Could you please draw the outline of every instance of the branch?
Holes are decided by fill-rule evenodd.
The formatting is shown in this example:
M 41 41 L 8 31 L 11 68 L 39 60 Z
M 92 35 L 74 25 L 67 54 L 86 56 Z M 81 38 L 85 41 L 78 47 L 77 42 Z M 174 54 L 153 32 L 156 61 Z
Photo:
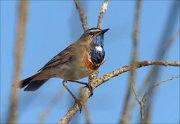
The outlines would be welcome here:
M 15 60 L 15 68 L 13 82 L 15 85 L 12 90 L 11 99 L 9 115 L 9 118 L 8 123 L 14 123 L 14 124 L 16 123 L 17 115 L 17 105 L 18 99 L 17 88 L 16 88 L 14 87 L 19 87 L 19 83 L 15 83 L 19 81 L 19 77 L 21 72 L 22 59 L 24 43 L 25 35 L 25 31 L 27 15 L 27 10 L 28 8 L 27 3 L 28 5 L 27 0 L 21 0 L 19 6 L 19 18 L 17 30 L 16 48 L 15 55 L 16 59 Z
M 95 80 L 95 82 L 91 83 L 92 88 L 94 89 L 106 82 L 112 78 L 117 76 L 121 74 L 131 70 L 132 68 L 132 66 L 123 66 L 123 67 L 110 73 L 106 74 L 103 76 Z M 173 61 L 175 62 L 165 61 L 141 61 L 143 62 L 138 62 L 136 68 L 136 69 L 138 68 L 145 67 L 150 65 L 154 65 L 171 66 L 180 66 L 180 62 L 177 62 Z M 65 124 L 69 122 L 79 109 L 79 107 L 77 103 L 74 103 L 74 104 L 69 110 L 66 114 L 59 122 L 59 124 Z M 80 93 L 79 97 L 80 97 L 79 99 L 81 102 L 83 106 L 87 101 L 89 99 L 90 93 L 89 89 L 86 87 L 82 87 Z
M 138 50 L 139 34 L 139 27 L 140 19 L 141 7 L 142 1 L 140 0 L 137 1 L 136 10 L 135 16 L 134 29 L 133 35 L 134 43 L 134 47 L 133 51 L 135 52 L 133 52 L 132 61 L 133 69 L 131 70 L 130 77 L 130 82 L 129 82 L 131 86 L 132 87 L 128 87 L 131 88 L 134 94 L 137 101 L 140 102 L 139 96 L 137 92 L 136 91 L 134 85 L 135 87 L 135 78 L 136 74 L 135 69 L 137 64 L 138 58 Z
M 180 34 L 180 30 L 178 30 L 170 39 L 164 46 L 162 49 L 160 49 L 159 53 L 158 51 L 159 56 L 158 54 L 159 57 L 156 58 L 160 58 L 164 57 L 165 53 L 166 54 L 170 47 L 172 43 L 176 41 L 176 40 Z M 139 90 L 139 93 L 143 92 L 144 87 L 145 87 L 150 80 L 152 76 L 152 74 L 153 76 L 155 72 L 156 74 L 157 68 L 155 65 L 150 71 L 143 83 Z
M 170 39 L 166 44 L 167 45 L 163 45 L 165 46 L 161 49 L 160 50 L 159 52 L 161 57 L 163 57 L 166 52 L 167 54 L 167 52 L 172 44 L 177 39 L 180 34 L 180 30 L 178 30 Z M 152 75 L 154 75 L 155 71 L 156 73 L 157 66 L 154 66 L 150 71 L 144 82 L 143 82 L 141 86 L 138 90 L 138 93 L 141 94 L 142 94 L 144 90 Z M 131 114 L 133 112 L 136 104 L 136 98 L 132 103 L 131 105 L 130 112 Z
M 167 51 L 164 52 L 163 50 L 161 51 L 161 49 L 165 49 L 166 49 L 166 45 L 168 45 L 167 43 L 173 32 L 176 26 L 176 21 L 177 23 L 179 15 L 178 10 L 179 8 L 179 4 L 178 4 L 174 1 L 172 4 L 172 5 L 168 14 L 166 23 L 164 28 L 164 32 L 163 30 L 161 40 L 159 46 L 158 50 L 159 48 L 160 49 L 157 53 L 157 58 L 155 59 L 164 60 L 165 56 L 167 53 Z M 148 97 L 147 107 L 146 108 L 145 119 L 145 123 L 150 123 L 151 118 L 152 110 L 153 103 L 152 102 L 155 96 L 152 92 L 151 97 Z M 154 71 L 154 72 L 150 74 L 147 75 L 150 76 L 145 79 L 149 78 L 150 80 L 148 81 L 148 85 L 146 86 L 150 87 L 154 84 L 153 83 L 157 81 L 159 76 L 161 72 L 161 68 L 155 67 L 154 68 L 153 67 Z
M 122 115 L 121 118 L 120 123 L 128 123 L 127 114 L 129 110 L 128 108 L 129 108 L 131 93 L 132 93 L 131 90 L 132 90 L 134 94 L 137 101 L 140 102 L 138 93 L 136 91 L 134 87 L 135 86 L 135 82 L 136 72 L 135 70 L 137 65 L 138 57 L 138 50 L 139 34 L 139 25 L 140 21 L 141 5 L 142 1 L 141 0 L 137 0 L 136 6 L 135 17 L 134 25 L 133 38 L 133 52 L 131 60 L 132 68 L 131 72 L 130 73 L 130 79 L 128 84 L 129 84 L 127 88 L 128 88 L 127 92 L 126 93 L 125 103 L 123 109 Z
M 166 44 L 165 42 L 165 44 L 161 50 L 159 54 L 159 58 L 165 57 L 163 56 L 167 53 L 166 52 L 170 47 L 176 40 L 179 36 L 180 34 L 180 29 L 176 32 L 175 33 L 171 38 L 170 36 L 170 38 L 167 42 Z
M 101 8 L 100 15 L 99 15 L 97 27 L 100 28 L 101 28 L 102 20 L 105 13 L 107 9 L 108 4 L 108 0 L 104 0 L 104 1 Z
M 79 1 L 80 0 L 74 0 L 76 7 L 79 12 L 80 18 L 81 18 L 82 26 L 85 32 L 85 30 L 88 30 L 88 27 L 86 15 L 84 12 L 82 7 Z
M 85 116 L 86 124 L 91 124 L 90 115 L 90 114 L 87 104 L 84 106 L 84 110 Z
M 141 123 L 144 124 L 145 122 L 145 105 L 147 97 L 153 90 L 153 89 L 157 87 L 163 83 L 168 82 L 166 81 L 172 80 L 176 78 L 179 78 L 179 76 L 173 76 L 175 77 L 171 77 L 161 81 L 157 83 L 153 83 L 155 84 L 150 88 L 149 89 L 145 94 L 144 94 L 142 99 L 139 103 L 141 110 L 140 108 L 141 118 Z
M 142 103 L 143 101 L 145 104 L 147 96 L 151 93 L 153 89 L 157 87 L 163 83 L 168 82 L 166 81 L 172 80 L 176 78 L 179 78 L 179 76 L 174 76 L 169 78 L 168 78 L 164 80 L 157 82 L 159 83 L 154 83 L 154 85 L 150 88 L 149 89 L 144 95 L 142 99 Z

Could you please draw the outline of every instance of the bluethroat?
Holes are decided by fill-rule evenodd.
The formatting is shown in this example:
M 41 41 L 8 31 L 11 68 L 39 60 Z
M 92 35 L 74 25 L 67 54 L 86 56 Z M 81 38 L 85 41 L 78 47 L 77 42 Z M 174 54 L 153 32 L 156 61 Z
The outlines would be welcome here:
M 41 86 L 51 78 L 55 77 L 59 77 L 63 79 L 63 85 L 72 96 L 79 105 L 81 108 L 81 106 L 78 100 L 66 85 L 67 81 L 79 83 L 88 86 L 91 91 L 91 87 L 86 83 L 78 81 L 77 80 L 81 79 L 88 76 L 98 69 L 102 63 L 104 59 L 105 55 L 105 52 L 103 47 L 104 45 L 104 33 L 108 31 L 109 29 L 102 30 L 98 28 L 93 28 L 86 30 L 78 40 L 70 45 L 54 57 L 46 64 L 35 74 L 19 82 L 19 88 L 23 88 L 25 87 L 24 91 L 34 91 L 41 87 Z

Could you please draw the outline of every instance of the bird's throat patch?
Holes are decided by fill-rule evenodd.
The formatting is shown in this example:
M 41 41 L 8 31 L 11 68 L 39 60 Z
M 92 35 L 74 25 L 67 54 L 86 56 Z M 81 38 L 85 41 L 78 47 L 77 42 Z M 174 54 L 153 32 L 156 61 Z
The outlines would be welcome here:
M 92 62 L 97 64 L 101 64 L 104 59 L 105 55 L 105 50 L 104 52 L 103 46 L 98 46 L 100 45 L 93 47 L 90 52 L 89 54 L 91 58 L 90 58 Z

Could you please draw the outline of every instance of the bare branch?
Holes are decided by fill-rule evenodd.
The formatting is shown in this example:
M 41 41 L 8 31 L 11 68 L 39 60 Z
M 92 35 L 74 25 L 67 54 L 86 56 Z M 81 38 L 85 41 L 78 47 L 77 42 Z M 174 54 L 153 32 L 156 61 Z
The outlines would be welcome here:
M 145 104 L 147 96 L 148 95 L 152 92 L 153 89 L 157 87 L 163 83 L 168 82 L 166 81 L 172 80 L 176 78 L 179 78 L 179 76 L 174 76 L 169 78 L 168 78 L 157 83 L 154 83 L 154 84 L 144 95 L 142 99 L 142 103 L 143 101 Z
M 90 114 L 87 104 L 84 106 L 85 117 L 86 121 L 86 124 L 91 124 L 90 115 Z
M 96 80 L 95 82 L 91 83 L 92 88 L 94 89 L 96 88 L 105 82 L 106 82 L 112 78 L 117 76 L 121 74 L 131 70 L 132 68 L 132 66 L 125 66 L 121 68 L 110 73 L 106 74 L 103 76 L 97 79 Z M 180 62 L 161 61 L 141 61 L 143 62 L 138 62 L 136 68 L 136 69 L 139 68 L 151 65 L 155 65 L 170 66 L 180 66 Z M 59 122 L 59 124 L 65 124 L 69 122 L 79 109 L 78 105 L 79 104 L 75 103 L 74 104 Z M 81 90 L 80 95 L 79 95 L 80 97 L 79 99 L 81 102 L 83 106 L 87 101 L 88 100 L 91 93 L 87 87 L 82 87 Z
M 132 68 L 132 66 L 123 66 L 123 67 L 114 71 L 110 73 L 106 74 L 103 76 L 97 79 L 96 82 L 97 82 L 96 87 L 100 86 L 101 84 L 111 79 L 112 78 L 117 76 L 121 74 L 131 70 Z M 154 65 L 169 66 L 180 66 L 180 62 L 172 61 L 173 62 L 167 61 L 140 61 L 142 62 L 138 62 L 136 68 L 136 69 L 138 68 L 145 67 L 150 65 Z
M 145 123 L 145 105 L 147 97 L 147 95 L 149 95 L 153 90 L 153 89 L 157 87 L 161 84 L 166 82 L 170 80 L 172 80 L 176 78 L 179 78 L 179 76 L 173 76 L 175 77 L 171 77 L 169 78 L 164 80 L 157 83 L 153 83 L 155 84 L 150 88 L 149 89 L 145 94 L 144 94 L 142 99 L 139 103 L 141 110 L 140 108 L 141 118 L 141 122 L 142 124 Z
M 97 27 L 100 28 L 101 28 L 102 20 L 105 13 L 107 9 L 108 4 L 108 0 L 104 0 L 104 1 L 101 8 L 100 15 L 99 15 Z
M 138 57 L 138 50 L 139 34 L 139 26 L 140 20 L 141 6 L 141 2 L 143 1 L 139 0 L 138 0 L 136 4 L 135 19 L 134 23 L 133 40 L 133 52 L 131 61 L 132 67 L 132 69 L 130 73 L 130 78 L 128 87 L 127 87 L 128 89 L 126 93 L 127 94 L 125 99 L 125 103 L 123 107 L 123 110 L 121 118 L 120 123 L 128 123 L 129 119 L 127 118 L 127 114 L 129 110 L 129 108 L 128 110 L 130 102 L 131 90 L 132 90 L 135 96 L 136 100 L 140 103 L 140 101 L 139 96 L 134 87 L 135 87 L 135 80 L 136 74 L 135 70 L 137 65 Z
M 133 67 L 130 74 L 130 82 L 129 82 L 131 86 L 131 88 L 134 94 L 137 101 L 140 102 L 139 96 L 137 92 L 136 91 L 134 85 L 135 87 L 135 79 L 136 73 L 135 71 L 138 59 L 138 50 L 139 34 L 139 26 L 140 20 L 141 6 L 141 2 L 143 1 L 139 0 L 137 1 L 136 10 L 135 16 L 134 29 L 133 35 L 134 45 L 133 52 L 132 61 L 132 65 Z
M 19 81 L 19 77 L 21 72 L 22 59 L 23 51 L 22 53 L 24 45 L 25 33 L 26 24 L 27 14 L 28 5 L 27 0 L 21 0 L 19 6 L 19 18 L 17 30 L 16 48 L 15 56 L 16 56 L 15 62 L 15 66 L 14 77 L 13 82 L 15 85 L 12 90 L 11 99 L 9 115 L 9 123 L 13 123 L 14 124 L 16 123 L 17 113 L 16 114 L 17 110 L 18 98 L 17 92 L 17 88 L 16 87 L 18 87 L 19 83 L 16 83 Z
M 180 34 L 180 30 L 176 32 L 170 39 L 166 44 L 164 48 L 162 50 L 161 48 L 160 54 L 161 56 L 165 56 L 164 55 L 169 49 L 172 43 L 177 39 Z M 141 94 L 142 94 L 144 90 L 146 85 L 147 85 L 147 83 L 150 79 L 151 75 L 153 75 L 156 70 L 156 66 L 154 66 L 149 73 L 149 75 L 145 80 L 141 86 L 138 90 L 138 93 Z M 131 105 L 130 112 L 131 114 L 133 112 L 136 104 L 136 98 L 132 103 Z M 163 51 L 165 52 L 162 52 Z
M 69 110 L 65 116 L 57 123 L 60 124 L 67 124 L 72 118 L 76 113 L 77 111 L 78 113 L 79 107 L 77 103 L 75 103 Z
M 166 45 L 168 45 L 168 41 L 170 37 L 171 37 L 174 30 L 176 26 L 176 21 L 177 23 L 179 15 L 178 10 L 179 8 L 179 4 L 176 4 L 178 3 L 174 1 L 173 3 L 172 1 L 172 5 L 170 9 L 169 13 L 167 17 L 166 23 L 164 28 L 164 32 L 163 30 L 162 35 L 159 46 L 157 53 L 156 59 L 160 60 L 164 60 L 165 56 L 166 56 L 167 52 Z M 153 103 L 152 102 L 155 96 L 152 91 L 151 96 L 152 97 L 148 97 L 147 105 L 145 113 L 145 123 L 150 123 L 152 110 Z M 154 71 L 153 73 L 151 72 L 151 77 L 149 73 L 147 77 L 149 78 L 147 85 L 147 87 L 151 87 L 153 84 L 153 83 L 157 81 L 159 76 L 161 72 L 161 68 L 157 66 L 158 67 L 153 67 L 154 70 L 151 71 Z M 166 51 L 163 51 L 164 48 Z M 167 48 L 169 48 L 168 46 Z
M 180 34 L 180 29 L 176 32 L 175 33 L 168 41 L 164 46 L 161 51 L 159 55 L 160 57 L 164 56 L 166 52 L 170 47 L 176 40 L 179 36 Z
M 82 26 L 85 32 L 86 29 L 87 31 L 88 29 L 88 25 L 86 15 L 79 1 L 80 0 L 74 0 L 74 1 L 76 5 L 76 7 L 79 12 L 80 18 L 81 18 Z
M 161 50 L 160 53 L 160 57 L 163 57 L 165 53 L 167 53 L 168 50 L 173 42 L 175 42 L 178 37 L 180 34 L 180 30 L 178 30 L 170 39 L 166 44 Z M 156 66 L 154 66 L 149 73 L 147 77 L 143 83 L 139 90 L 139 93 L 143 92 L 144 87 L 146 86 L 150 79 L 153 74 L 154 76 L 154 74 L 156 71 Z

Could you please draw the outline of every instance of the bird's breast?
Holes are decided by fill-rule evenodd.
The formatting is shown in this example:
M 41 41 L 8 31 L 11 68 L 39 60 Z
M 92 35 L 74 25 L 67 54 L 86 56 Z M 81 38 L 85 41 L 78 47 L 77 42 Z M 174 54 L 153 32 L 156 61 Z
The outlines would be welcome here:
M 91 71 L 93 71 L 99 68 L 100 64 L 93 63 L 90 58 L 89 55 L 89 53 L 87 52 L 85 52 L 83 53 L 82 62 L 87 69 Z

